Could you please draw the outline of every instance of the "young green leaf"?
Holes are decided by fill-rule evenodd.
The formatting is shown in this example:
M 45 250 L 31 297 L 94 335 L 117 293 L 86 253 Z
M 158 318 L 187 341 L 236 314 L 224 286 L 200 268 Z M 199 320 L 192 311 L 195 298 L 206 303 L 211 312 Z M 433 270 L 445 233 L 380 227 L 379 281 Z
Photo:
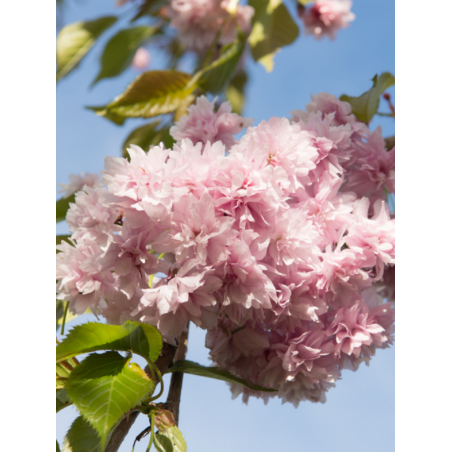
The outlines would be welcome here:
M 200 87 L 207 91 L 215 94 L 222 92 L 235 72 L 244 49 L 246 36 L 241 32 L 235 41 L 223 47 L 220 54 L 219 58 L 198 73 L 195 78 L 199 77 L 198 83 Z
M 182 360 L 174 363 L 171 367 L 167 369 L 166 373 L 181 372 L 189 374 L 201 376 L 233 383 L 237 383 L 256 391 L 275 392 L 275 390 L 248 383 L 244 380 L 231 374 L 230 372 L 221 370 L 215 367 L 206 367 L 194 362 L 186 360 Z
M 71 244 L 68 239 L 72 236 L 70 235 L 56 235 L 56 245 L 62 244 L 61 243 L 62 241 L 66 241 L 70 244 Z
M 61 452 L 60 449 L 58 441 L 56 439 L 56 452 Z
M 65 388 L 61 388 L 56 390 L 56 411 L 57 413 L 64 408 L 72 404 L 68 397 L 67 392 Z
M 297 24 L 295 23 L 287 9 L 281 0 L 249 0 L 249 5 L 253 7 L 255 11 L 253 18 L 253 27 L 248 40 L 254 60 L 263 64 L 267 71 L 271 72 L 273 68 L 273 59 L 276 52 L 282 47 L 291 44 L 298 37 L 299 31 Z
M 230 102 L 233 112 L 241 115 L 243 110 L 245 98 L 244 91 L 247 81 L 247 76 L 246 72 L 242 71 L 234 76 L 226 90 L 226 99 Z
M 192 77 L 188 74 L 176 71 L 147 71 L 137 77 L 126 89 L 124 93 L 120 95 L 109 104 L 103 107 L 87 107 L 93 110 L 99 115 L 118 123 L 121 118 L 139 117 L 148 118 L 175 111 L 189 95 L 193 92 L 196 87 L 195 83 L 191 83 Z
M 91 425 L 81 416 L 80 416 L 75 419 L 67 433 L 64 439 L 62 452 L 101 452 L 101 444 L 99 436 Z
M 134 17 L 133 16 L 132 22 L 148 14 L 150 15 L 154 15 L 160 11 L 162 7 L 167 6 L 167 0 L 144 0 L 138 7 L 138 11 Z
M 70 206 L 69 203 L 75 203 L 75 194 L 72 195 L 66 198 L 62 198 L 57 201 L 56 202 L 56 223 L 58 223 L 65 220 L 67 212 L 68 211 Z
M 78 22 L 70 24 L 61 29 L 58 35 L 56 45 L 57 73 L 56 77 L 57 81 L 66 76 L 69 72 L 73 70 L 94 44 L 97 38 L 107 29 L 116 22 L 117 18 L 113 16 L 107 16 L 92 21 Z
M 102 451 L 105 446 L 110 431 L 127 412 L 141 403 L 144 398 L 155 389 L 155 382 L 149 378 L 145 372 L 135 363 L 130 362 L 130 356 L 125 358 L 116 352 L 110 351 L 103 354 L 91 354 L 80 363 L 71 373 L 65 387 L 69 398 L 98 433 L 101 439 Z
M 372 118 L 377 112 L 379 107 L 380 97 L 384 91 L 395 84 L 395 77 L 386 71 L 379 76 L 375 75 L 373 79 L 373 87 L 369 90 L 358 97 L 344 95 L 340 96 L 340 100 L 350 103 L 352 108 L 352 112 L 356 117 L 359 120 L 368 124 Z
M 187 446 L 183 436 L 181 432 L 175 425 L 162 432 L 156 433 L 154 436 L 154 445 L 157 451 L 158 452 L 187 452 Z
M 150 146 L 156 146 L 165 141 L 166 136 L 169 132 L 169 127 L 165 127 L 159 128 L 160 122 L 157 120 L 150 123 L 140 127 L 134 130 L 129 134 L 124 142 L 122 150 L 123 156 L 124 158 L 129 159 L 129 155 L 126 149 L 131 145 L 129 144 L 134 144 L 142 148 L 146 152 L 149 150 Z
M 114 77 L 119 75 L 129 67 L 138 48 L 151 36 L 155 33 L 157 29 L 149 26 L 138 26 L 132 28 L 121 30 L 114 36 L 110 40 L 105 47 L 101 59 L 101 68 L 99 73 L 93 83 L 93 85 L 102 79 Z
M 76 326 L 60 344 L 56 348 L 56 357 L 58 362 L 77 355 L 95 351 L 106 350 L 131 351 L 153 362 L 157 360 L 162 347 L 162 338 L 157 329 L 150 325 L 136 322 L 127 321 L 121 326 L 96 323 L 88 323 Z

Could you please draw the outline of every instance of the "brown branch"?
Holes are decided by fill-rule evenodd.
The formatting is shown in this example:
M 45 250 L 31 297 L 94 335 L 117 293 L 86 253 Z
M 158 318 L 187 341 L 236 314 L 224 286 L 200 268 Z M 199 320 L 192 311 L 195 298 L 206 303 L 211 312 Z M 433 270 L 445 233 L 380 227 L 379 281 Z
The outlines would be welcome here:
M 117 452 L 119 448 L 139 414 L 139 411 L 133 411 L 119 423 L 112 434 L 112 435 L 104 452 Z M 166 343 L 164 343 L 159 357 L 155 363 L 162 375 L 163 375 L 172 364 L 176 353 L 176 347 Z M 145 370 L 148 375 L 151 376 L 150 368 L 146 366 Z
M 183 379 L 183 372 L 176 372 L 172 373 L 169 391 L 167 401 L 167 405 L 169 410 L 173 413 L 176 425 L 180 424 L 179 423 L 179 415 L 180 403 Z M 179 338 L 177 351 L 174 357 L 174 361 L 184 360 L 186 356 L 187 352 L 188 340 L 188 329 L 189 325 L 188 323 L 186 331 L 182 332 Z

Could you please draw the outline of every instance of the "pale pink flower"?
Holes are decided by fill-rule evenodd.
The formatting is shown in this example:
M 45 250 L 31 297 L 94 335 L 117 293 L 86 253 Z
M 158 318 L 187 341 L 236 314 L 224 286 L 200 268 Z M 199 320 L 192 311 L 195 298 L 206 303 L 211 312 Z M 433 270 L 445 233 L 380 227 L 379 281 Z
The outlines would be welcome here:
M 368 198 L 363 198 L 355 203 L 355 222 L 348 227 L 348 234 L 344 239 L 345 243 L 352 248 L 360 249 L 364 251 L 369 250 L 375 254 L 376 260 L 376 273 L 375 278 L 378 280 L 383 275 L 384 265 L 391 264 L 395 264 L 395 220 L 390 219 L 389 209 L 384 201 L 379 201 L 374 204 L 374 214 L 372 218 L 368 218 L 368 213 L 370 204 Z
M 354 192 L 360 197 L 365 197 L 369 198 L 372 205 L 375 201 L 387 198 L 385 193 L 395 193 L 395 148 L 387 152 L 382 134 L 381 125 L 373 132 L 368 134 L 366 138 L 366 143 L 360 143 L 359 150 L 356 154 L 357 156 L 353 166 L 349 169 L 350 173 L 346 185 L 346 189 Z
M 169 214 L 172 203 L 172 190 L 171 183 L 165 178 L 167 169 L 165 164 L 170 152 L 162 147 L 152 147 L 147 154 L 139 146 L 131 145 L 128 150 L 131 157 L 130 163 L 126 159 L 115 157 L 106 157 L 105 162 L 105 169 L 102 173 L 102 183 L 106 186 L 110 193 L 122 199 L 118 200 L 123 207 L 131 207 L 139 211 L 144 211 L 152 220 L 163 220 Z
M 62 241 L 57 247 L 60 252 L 56 254 L 57 299 L 69 301 L 70 303 L 69 307 L 73 313 L 80 314 L 84 313 L 90 306 L 95 313 L 95 309 L 107 290 L 113 288 L 116 284 L 114 277 L 110 271 L 102 271 L 96 263 L 101 255 L 102 251 L 96 242 L 79 244 L 75 247 L 70 245 L 66 241 Z
M 330 39 L 334 39 L 337 31 L 342 28 L 348 27 L 350 22 L 354 20 L 355 16 L 350 10 L 352 5 L 352 1 L 346 0 L 315 0 L 313 5 L 304 13 L 302 17 L 305 27 L 305 35 L 313 34 L 316 39 L 319 39 L 327 35 Z
M 95 241 L 101 245 L 105 245 L 110 234 L 120 231 L 120 226 L 116 222 L 121 216 L 121 210 L 117 207 L 108 205 L 106 201 L 106 189 L 100 187 L 92 188 L 85 184 L 83 190 L 77 192 L 74 205 L 72 202 L 66 216 L 66 220 L 73 234 L 71 238 L 79 242 L 84 240 Z
M 293 119 L 295 121 L 303 120 L 304 122 L 308 122 L 309 116 L 314 113 L 321 113 L 323 118 L 324 117 L 333 113 L 335 115 L 331 119 L 331 126 L 340 126 L 349 124 L 353 133 L 351 138 L 360 138 L 367 134 L 369 131 L 367 127 L 364 123 L 358 121 L 352 113 L 351 105 L 347 102 L 341 101 L 335 95 L 324 92 L 315 96 L 311 93 L 311 100 L 306 106 L 306 111 L 298 110 L 292 111 Z
M 72 174 L 69 175 L 69 184 L 57 184 L 61 187 L 59 192 L 64 192 L 63 198 L 67 198 L 76 192 L 82 189 L 85 185 L 89 187 L 94 188 L 99 186 L 99 177 L 97 174 L 87 173 L 82 177 L 80 172 L 78 175 Z
M 310 135 L 307 131 L 302 131 L 299 125 L 290 123 L 286 118 L 280 118 L 272 117 L 268 122 L 262 121 L 257 127 L 249 128 L 238 144 L 231 149 L 231 154 L 239 153 L 244 155 L 244 158 L 249 161 L 258 161 L 263 166 L 269 165 L 282 168 L 286 174 L 289 184 L 287 188 L 288 192 L 293 192 L 307 183 L 310 184 L 307 178 L 308 172 L 316 167 L 315 162 L 319 156 L 317 150 L 313 147 Z
M 334 348 L 333 342 L 329 341 L 328 334 L 320 328 L 302 333 L 300 336 L 290 340 L 288 347 L 284 352 L 277 352 L 282 359 L 282 365 L 285 370 L 289 372 L 288 380 L 293 380 L 297 372 L 300 372 L 300 366 L 305 371 L 310 372 L 314 365 L 314 361 L 321 357 L 330 354 Z
M 200 270 L 196 261 L 187 261 L 183 266 L 170 272 L 167 278 L 161 279 L 154 288 L 144 290 L 139 306 L 133 314 L 138 316 L 143 321 L 149 321 L 157 326 L 164 336 L 177 337 L 190 321 L 205 329 L 210 328 L 216 324 L 217 318 L 217 301 L 213 293 L 221 287 L 221 280 L 212 274 L 209 268 Z
M 357 357 L 361 354 L 361 350 L 363 346 L 371 346 L 375 341 L 379 345 L 387 339 L 379 333 L 386 331 L 383 327 L 377 323 L 375 317 L 369 315 L 369 310 L 366 304 L 358 301 L 351 308 L 341 308 L 336 314 L 334 319 L 326 331 L 326 335 L 334 335 L 335 339 L 335 354 L 339 354 L 343 353 Z
M 252 125 L 253 120 L 241 117 L 233 112 L 229 102 L 223 102 L 216 112 L 215 106 L 216 98 L 211 102 L 204 96 L 200 96 L 195 103 L 188 108 L 188 115 L 182 116 L 176 124 L 170 128 L 170 133 L 179 144 L 184 139 L 190 139 L 195 145 L 199 142 L 205 144 L 208 142 L 213 143 L 220 140 L 228 149 L 238 141 L 233 136 L 239 134 L 243 129 Z
M 211 197 L 206 191 L 199 200 L 191 194 L 181 199 L 174 207 L 174 212 L 171 216 L 170 226 L 153 245 L 153 249 L 159 252 L 174 252 L 177 262 L 182 262 L 188 259 L 197 259 L 201 265 L 216 264 L 227 259 L 229 253 L 227 249 L 228 243 L 232 241 L 238 233 L 232 229 L 234 218 L 222 216 L 216 216 L 213 202 Z
M 149 67 L 151 60 L 151 56 L 149 52 L 146 48 L 142 47 L 140 47 L 136 52 L 134 57 L 132 61 L 132 66 L 136 69 L 141 71 Z
M 254 13 L 254 9 L 249 6 L 243 6 L 238 4 L 235 13 L 228 11 L 228 7 L 232 0 L 171 0 L 168 15 L 171 20 L 171 26 L 177 28 L 179 33 L 180 39 L 186 48 L 198 51 L 203 51 L 209 48 L 219 32 L 219 44 L 227 44 L 233 41 L 237 35 L 237 26 L 246 32 L 250 30 L 251 19 Z

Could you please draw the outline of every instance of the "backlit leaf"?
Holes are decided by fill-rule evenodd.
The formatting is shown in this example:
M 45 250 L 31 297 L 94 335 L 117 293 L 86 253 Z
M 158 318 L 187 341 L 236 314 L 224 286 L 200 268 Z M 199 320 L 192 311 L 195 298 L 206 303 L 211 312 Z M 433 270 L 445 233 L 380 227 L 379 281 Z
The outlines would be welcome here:
M 234 76 L 226 90 L 226 99 L 230 102 L 233 112 L 241 115 L 243 110 L 245 98 L 244 92 L 247 81 L 247 76 L 246 72 L 242 71 Z
M 60 222 L 65 220 L 67 212 L 69 209 L 69 203 L 75 203 L 75 194 L 72 194 L 72 195 L 66 198 L 62 198 L 57 201 L 56 202 L 56 223 Z
M 81 416 L 80 416 L 75 419 L 67 433 L 64 439 L 62 452 L 101 452 L 101 444 L 100 439 L 94 428 Z
M 119 124 L 127 118 L 134 117 L 139 117 L 148 118 L 175 111 L 194 90 L 196 85 L 191 83 L 192 77 L 188 74 L 176 71 L 147 71 L 137 77 L 127 88 L 124 93 L 120 95 L 110 103 L 104 107 L 87 107 L 97 112 L 98 115 L 103 116 Z
M 67 392 L 65 388 L 61 388 L 56 390 L 56 411 L 57 413 L 64 408 L 71 405 L 72 403 L 67 395 Z
M 282 47 L 291 44 L 298 37 L 299 31 L 297 24 L 295 23 L 287 9 L 281 0 L 249 0 L 249 5 L 255 9 L 255 13 L 252 20 L 253 26 L 251 33 L 248 39 L 254 60 L 260 62 L 270 72 L 273 68 L 273 59 L 276 52 Z
M 195 77 L 199 77 L 198 84 L 207 91 L 215 94 L 221 92 L 226 86 L 236 70 L 238 64 L 244 49 L 245 41 L 245 36 L 242 32 L 235 41 L 223 47 L 219 57 L 212 63 L 198 73 Z
M 78 22 L 70 24 L 61 29 L 57 37 L 56 48 L 57 70 L 57 80 L 61 79 L 73 70 L 94 44 L 97 38 L 107 29 L 116 22 L 117 18 L 113 16 L 107 16 L 92 21 Z
M 181 432 L 175 425 L 162 432 L 156 433 L 154 437 L 154 446 L 158 452 L 187 452 L 187 446 L 184 438 Z
M 57 362 L 81 354 L 102 350 L 132 351 L 148 360 L 156 361 L 160 353 L 162 346 L 162 338 L 157 329 L 150 325 L 142 323 L 126 321 L 122 326 L 97 323 L 91 322 L 76 326 L 72 329 L 68 335 L 56 348 L 56 354 Z
M 377 112 L 379 107 L 380 97 L 384 92 L 387 89 L 395 84 L 395 77 L 386 71 L 379 76 L 375 75 L 373 79 L 373 87 L 358 97 L 344 95 L 340 96 L 340 100 L 350 103 L 352 108 L 352 112 L 356 117 L 359 120 L 368 124 L 372 118 Z
M 155 384 L 137 364 L 130 362 L 130 357 L 123 358 L 118 352 L 109 351 L 103 354 L 91 354 L 80 363 L 71 373 L 65 387 L 69 397 L 85 419 L 87 419 L 98 433 L 101 440 L 101 451 L 105 447 L 110 431 L 127 412 L 139 404 L 154 389 Z
M 101 68 L 99 73 L 93 83 L 93 85 L 102 79 L 114 77 L 120 75 L 123 71 L 129 67 L 138 48 L 151 36 L 156 32 L 156 28 L 145 26 L 138 26 L 132 28 L 121 30 L 114 36 L 110 40 L 106 45 L 101 56 Z

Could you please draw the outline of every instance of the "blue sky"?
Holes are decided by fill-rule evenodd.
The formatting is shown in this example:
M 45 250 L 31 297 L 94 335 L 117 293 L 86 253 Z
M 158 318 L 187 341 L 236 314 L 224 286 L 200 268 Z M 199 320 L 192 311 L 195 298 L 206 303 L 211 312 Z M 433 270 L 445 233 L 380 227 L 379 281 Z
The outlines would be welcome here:
M 238 399 L 232 400 L 227 386 L 221 382 L 185 375 L 181 407 L 180 426 L 190 450 L 198 452 L 284 451 L 323 452 L 390 452 L 394 450 L 395 429 L 394 424 L 394 348 L 378 350 L 369 367 L 363 366 L 356 372 L 344 371 L 342 378 L 328 394 L 326 404 L 301 403 L 298 409 L 274 399 L 265 406 L 261 400 L 251 400 L 247 406 Z M 316 41 L 312 37 L 302 36 L 292 45 L 282 49 L 275 59 L 275 69 L 269 75 L 261 66 L 248 61 L 249 82 L 245 115 L 254 118 L 256 124 L 273 116 L 290 116 L 291 110 L 304 107 L 312 93 L 327 91 L 336 95 L 344 94 L 359 95 L 370 87 L 370 79 L 377 73 L 388 71 L 394 73 L 394 0 L 355 0 L 352 10 L 357 16 L 350 28 L 339 32 L 335 41 Z M 117 78 L 102 81 L 92 90 L 87 89 L 98 72 L 100 48 L 96 46 L 76 71 L 60 82 L 57 88 L 57 182 L 67 182 L 69 173 L 100 172 L 105 155 L 120 155 L 122 143 L 129 132 L 145 121 L 129 119 L 124 126 L 119 127 L 85 109 L 86 105 L 102 105 L 120 93 L 138 73 L 131 68 Z M 113 0 L 69 0 L 61 18 L 65 23 L 94 18 L 109 14 L 121 14 L 125 17 L 100 40 L 104 43 L 116 30 L 127 26 L 128 8 L 115 9 Z M 207 350 L 204 346 L 204 332 L 192 326 L 190 333 L 188 359 L 209 365 Z M 71 407 L 57 414 L 57 439 L 61 442 L 77 412 Z M 135 424 L 120 451 L 131 451 L 134 437 L 147 425 L 143 415 Z M 375 118 L 370 128 L 381 125 L 385 136 L 394 135 L 394 121 L 387 118 Z M 153 58 L 152 69 L 161 68 L 161 55 L 151 50 Z M 58 224 L 56 233 L 67 233 L 67 225 Z M 145 450 L 146 446 L 143 442 L 137 446 L 136 451 Z M 295 0 L 285 2 L 294 10 Z M 92 320 L 87 315 L 78 321 Z

